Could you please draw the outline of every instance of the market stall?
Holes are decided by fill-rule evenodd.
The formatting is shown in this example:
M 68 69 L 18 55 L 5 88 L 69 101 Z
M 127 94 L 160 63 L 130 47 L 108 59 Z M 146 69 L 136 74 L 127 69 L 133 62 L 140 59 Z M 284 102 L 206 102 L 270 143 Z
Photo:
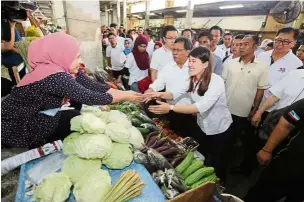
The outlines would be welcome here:
M 39 201 L 56 199 L 56 201 L 161 201 L 167 200 L 174 201 L 202 200 L 207 201 L 212 197 L 217 179 L 213 168 L 204 166 L 203 157 L 196 153 L 197 143 L 190 138 L 182 139 L 176 135 L 159 120 L 152 120 L 144 114 L 138 106 L 132 103 L 125 102 L 109 106 L 83 106 L 81 115 L 71 119 L 71 128 L 74 132 L 63 140 L 40 148 L 41 154 L 51 154 L 26 163 L 21 166 L 21 170 L 16 201 Z

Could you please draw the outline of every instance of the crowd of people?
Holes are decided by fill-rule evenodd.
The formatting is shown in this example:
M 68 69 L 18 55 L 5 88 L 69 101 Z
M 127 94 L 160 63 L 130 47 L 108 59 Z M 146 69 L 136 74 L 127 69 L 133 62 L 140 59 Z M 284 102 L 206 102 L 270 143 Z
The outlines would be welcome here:
M 274 202 L 283 197 L 289 202 L 302 202 L 303 196 L 304 164 L 302 160 L 304 156 L 304 71 L 303 67 L 304 57 L 304 46 L 300 46 L 295 56 L 292 50 L 297 41 L 299 31 L 290 27 L 281 28 L 273 39 L 265 39 L 260 45 L 260 39 L 252 34 L 239 34 L 225 33 L 221 27 L 215 25 L 208 30 L 202 30 L 195 39 L 192 29 L 185 29 L 180 34 L 175 27 L 170 25 L 163 28 L 160 40 L 154 42 L 152 30 L 139 27 L 136 31 L 132 29 L 127 31 L 113 23 L 107 28 L 102 25 L 103 41 L 108 69 L 116 83 L 123 83 L 127 91 L 121 91 L 110 88 L 104 83 L 93 81 L 79 70 L 79 47 L 75 38 L 63 33 L 51 34 L 31 42 L 28 53 L 28 59 L 31 69 L 3 101 L 1 115 L 2 145 L 8 147 L 26 147 L 31 148 L 39 146 L 46 142 L 65 138 L 70 132 L 70 119 L 80 114 L 81 104 L 94 105 L 105 105 L 122 101 L 141 102 L 148 115 L 169 120 L 171 128 L 183 137 L 191 136 L 200 143 L 199 151 L 206 157 L 205 165 L 213 166 L 218 177 L 225 185 L 233 145 L 241 144 L 244 149 L 242 153 L 244 158 L 241 164 L 232 168 L 229 172 L 236 175 L 249 176 L 257 164 L 267 165 L 258 180 L 245 197 L 246 202 Z M 259 134 L 268 125 L 276 126 L 262 139 Z M 61 110 L 61 106 L 68 102 L 74 110 Z M 280 118 L 275 118 L 275 114 Z

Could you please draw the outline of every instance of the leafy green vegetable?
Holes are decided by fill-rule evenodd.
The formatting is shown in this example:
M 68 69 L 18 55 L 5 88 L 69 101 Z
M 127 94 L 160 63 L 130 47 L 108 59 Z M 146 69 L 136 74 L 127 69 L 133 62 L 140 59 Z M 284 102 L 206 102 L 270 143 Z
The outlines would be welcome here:
M 100 158 L 100 159 L 110 155 L 113 149 L 113 145 L 111 140 L 108 136 L 100 134 L 83 134 L 74 140 L 74 147 L 75 154 L 79 157 L 89 159 Z
M 101 202 L 105 197 L 111 189 L 111 178 L 109 174 L 106 170 L 99 169 L 92 172 L 89 172 L 85 174 L 75 183 L 73 192 L 76 199 L 76 201 L 83 202 Z
M 144 139 L 141 133 L 136 127 L 132 126 L 129 130 L 130 133 L 129 142 L 135 149 L 141 149 L 143 148 L 144 140 Z
M 86 107 L 82 107 L 81 114 L 84 114 L 89 113 L 93 114 L 101 119 L 103 122 L 108 123 L 109 119 L 109 112 L 105 111 L 102 111 L 100 107 L 101 106 L 84 106 Z
M 115 123 L 119 124 L 124 127 L 129 128 L 132 126 L 132 125 L 127 116 L 123 113 L 117 110 L 111 110 L 109 114 L 109 122 L 111 123 Z
M 66 155 L 70 155 L 76 152 L 73 150 L 75 149 L 74 142 L 74 140 L 80 136 L 81 134 L 77 132 L 73 132 L 75 133 L 72 133 L 64 139 L 63 144 L 63 151 Z
M 120 143 L 127 143 L 129 142 L 130 134 L 129 130 L 127 129 L 123 126 L 117 123 L 111 123 L 107 125 L 105 133 L 107 135 L 114 141 Z
M 80 158 L 74 155 L 70 155 L 72 156 L 67 157 L 63 163 L 63 165 L 62 169 L 65 174 L 69 176 L 72 182 L 74 183 L 79 180 L 82 176 L 89 172 L 94 172 L 95 170 L 99 170 L 101 167 L 101 160 L 98 159 L 90 160 Z
M 131 148 L 131 144 L 127 144 L 113 143 L 113 150 L 111 154 L 106 158 L 102 161 L 102 163 L 111 169 L 122 169 L 130 165 L 133 159 L 133 154 L 130 148 Z
M 93 114 L 91 113 L 85 113 L 83 114 L 75 117 L 71 119 L 71 129 L 72 131 L 76 131 L 81 133 L 98 134 L 103 134 L 105 130 L 106 124 L 104 121 Z
M 68 198 L 70 193 L 70 189 L 72 185 L 72 183 L 67 175 L 63 173 L 55 173 L 48 175 L 41 183 L 35 191 L 33 197 L 37 202 L 63 202 Z

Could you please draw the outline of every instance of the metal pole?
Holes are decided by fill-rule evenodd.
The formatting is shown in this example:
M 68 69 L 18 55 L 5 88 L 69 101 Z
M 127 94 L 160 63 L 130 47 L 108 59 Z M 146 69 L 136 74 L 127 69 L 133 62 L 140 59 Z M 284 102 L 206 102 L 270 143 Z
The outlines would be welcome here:
M 192 21 L 193 14 L 193 10 L 194 6 L 192 0 L 188 0 L 187 12 L 186 15 L 185 28 L 187 29 L 191 29 Z
M 150 1 L 148 0 L 146 0 L 146 8 L 145 23 L 145 29 L 149 28 L 149 24 L 150 10 Z
M 66 0 L 63 0 L 63 6 L 64 12 L 64 16 L 66 24 L 66 33 L 69 34 L 70 34 L 69 29 L 70 31 L 69 26 L 67 12 L 67 4 Z
M 120 0 L 117 0 L 117 24 L 119 28 L 121 23 L 120 14 Z
M 124 27 L 127 31 L 128 28 L 127 15 L 127 0 L 123 0 L 123 21 Z
M 105 26 L 107 27 L 109 24 L 109 15 L 108 6 L 105 6 L 105 22 L 106 22 Z

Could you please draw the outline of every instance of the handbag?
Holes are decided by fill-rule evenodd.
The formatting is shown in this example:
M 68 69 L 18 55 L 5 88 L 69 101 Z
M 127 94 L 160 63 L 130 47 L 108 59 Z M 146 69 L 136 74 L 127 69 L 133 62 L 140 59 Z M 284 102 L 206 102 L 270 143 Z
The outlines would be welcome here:
M 149 87 L 150 84 L 152 84 L 152 82 L 151 78 L 147 76 L 148 77 L 146 77 L 136 83 L 138 83 L 138 88 L 140 91 L 140 92 L 144 93 Z
M 280 109 L 274 110 L 268 114 L 266 118 L 262 124 L 259 128 L 258 133 L 260 139 L 263 140 L 267 140 L 278 123 L 280 119 L 286 110 L 289 106 L 287 106 L 285 107 Z M 304 89 L 302 89 L 300 93 L 298 95 L 293 101 L 290 105 L 294 103 L 303 91 Z

